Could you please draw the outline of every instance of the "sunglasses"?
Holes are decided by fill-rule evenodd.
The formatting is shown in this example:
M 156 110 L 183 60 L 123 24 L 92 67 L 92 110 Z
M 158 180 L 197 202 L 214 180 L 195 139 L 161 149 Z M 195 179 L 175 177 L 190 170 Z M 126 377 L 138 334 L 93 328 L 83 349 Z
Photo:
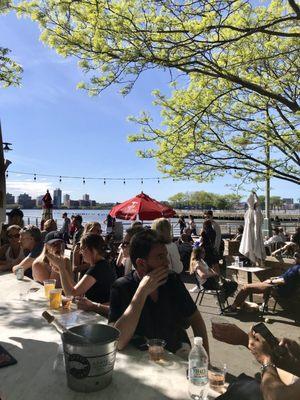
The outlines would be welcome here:
M 121 244 L 122 247 L 125 248 L 129 246 L 130 242 L 123 241 Z
M 10 239 L 15 238 L 19 238 L 20 236 L 20 234 L 16 234 L 12 235 L 8 235 L 9 240 Z

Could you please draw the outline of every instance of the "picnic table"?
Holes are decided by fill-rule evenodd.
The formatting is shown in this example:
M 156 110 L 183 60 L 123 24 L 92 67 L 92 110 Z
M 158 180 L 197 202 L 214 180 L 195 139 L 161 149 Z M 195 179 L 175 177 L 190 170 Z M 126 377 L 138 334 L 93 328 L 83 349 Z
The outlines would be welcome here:
M 167 354 L 166 361 L 159 364 L 148 360 L 148 353 L 129 346 L 123 351 L 117 353 L 112 383 L 107 387 L 99 392 L 89 393 L 81 393 L 73 391 L 67 387 L 65 369 L 53 369 L 61 339 L 59 333 L 41 317 L 42 312 L 48 308 L 48 303 L 44 296 L 44 287 L 26 277 L 19 282 L 12 273 L 2 273 L 0 277 L 0 342 L 11 355 L 17 360 L 17 364 L 5 367 L 0 369 L 0 398 L 4 400 L 30 400 L 41 399 L 45 400 L 62 399 L 66 400 L 99 399 L 99 395 L 105 399 L 131 400 L 140 398 L 144 400 L 151 399 L 175 399 L 182 400 L 189 399 L 188 388 L 188 382 L 186 376 L 187 362 L 171 353 Z M 97 314 L 76 310 L 50 311 L 64 324 L 69 327 L 89 322 L 94 323 L 107 323 L 106 319 Z M 210 390 L 210 398 L 216 398 L 219 394 Z

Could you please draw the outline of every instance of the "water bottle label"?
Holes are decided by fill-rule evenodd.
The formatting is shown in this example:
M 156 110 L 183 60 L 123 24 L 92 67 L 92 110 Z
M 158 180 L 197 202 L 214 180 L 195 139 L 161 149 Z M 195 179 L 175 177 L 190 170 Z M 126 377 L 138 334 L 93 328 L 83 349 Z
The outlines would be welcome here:
M 189 371 L 189 378 L 192 383 L 196 385 L 202 385 L 207 383 L 207 369 L 204 367 L 201 368 L 197 367 L 191 367 Z

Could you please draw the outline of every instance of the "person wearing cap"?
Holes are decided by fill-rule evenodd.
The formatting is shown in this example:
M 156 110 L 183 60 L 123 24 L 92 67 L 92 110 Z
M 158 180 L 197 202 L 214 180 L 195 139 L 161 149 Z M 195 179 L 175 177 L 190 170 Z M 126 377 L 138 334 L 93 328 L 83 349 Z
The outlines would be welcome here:
M 20 242 L 21 246 L 26 253 L 27 251 L 27 256 L 18 264 L 13 267 L 11 272 L 16 273 L 18 268 L 22 267 L 26 276 L 32 279 L 32 265 L 34 261 L 41 253 L 43 249 L 43 243 L 41 237 L 41 232 L 39 228 L 33 225 L 29 225 L 20 230 Z
M 275 295 L 281 298 L 285 298 L 286 299 L 292 297 L 296 291 L 300 286 L 300 252 L 294 253 L 295 265 L 286 270 L 282 275 L 276 277 L 272 277 L 262 282 L 258 282 L 250 284 L 246 284 L 238 293 L 233 304 L 226 310 L 229 312 L 236 312 L 238 308 L 243 306 L 246 299 L 250 294 L 263 294 L 265 297 L 269 291 L 273 290 Z
M 53 231 L 48 233 L 45 237 L 43 250 L 41 254 L 37 257 L 33 263 L 32 267 L 33 279 L 38 282 L 42 283 L 45 279 L 56 279 L 56 286 L 61 288 L 60 277 L 58 272 L 54 269 L 52 264 L 48 256 L 50 254 L 56 255 L 60 257 L 64 257 L 64 252 L 65 246 L 62 234 L 57 231 Z M 71 275 L 71 264 L 69 260 L 65 258 L 66 267 Z
M 8 244 L 9 244 L 9 240 L 7 236 L 7 231 L 8 227 L 12 225 L 16 225 L 22 228 L 24 227 L 24 223 L 23 218 L 24 214 L 20 208 L 13 208 L 12 210 L 6 213 L 6 214 L 8 218 L 8 222 L 7 224 L 3 224 L 1 234 L 1 245 Z

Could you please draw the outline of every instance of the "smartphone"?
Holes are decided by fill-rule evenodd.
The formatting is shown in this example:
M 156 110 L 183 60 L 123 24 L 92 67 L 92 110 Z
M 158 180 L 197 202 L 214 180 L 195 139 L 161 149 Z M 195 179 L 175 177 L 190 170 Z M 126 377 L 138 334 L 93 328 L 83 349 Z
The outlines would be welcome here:
M 255 325 L 252 328 L 255 333 L 259 333 L 266 341 L 272 348 L 277 347 L 278 347 L 279 343 L 278 339 L 274 336 L 264 323 L 259 323 Z

